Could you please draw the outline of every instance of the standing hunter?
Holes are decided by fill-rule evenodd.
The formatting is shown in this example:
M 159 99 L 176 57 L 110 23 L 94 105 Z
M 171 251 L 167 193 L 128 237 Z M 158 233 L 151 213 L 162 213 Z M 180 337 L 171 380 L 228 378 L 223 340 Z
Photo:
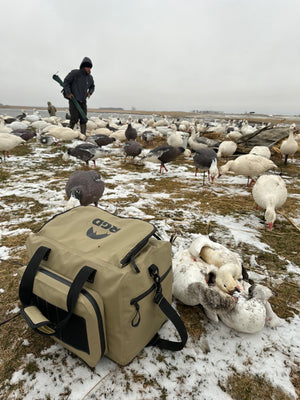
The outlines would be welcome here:
M 80 65 L 80 69 L 74 69 L 65 77 L 64 82 L 64 87 L 65 95 L 69 100 L 70 122 L 70 128 L 73 129 L 76 123 L 80 120 L 80 130 L 82 134 L 86 135 L 86 122 L 85 122 L 71 99 L 73 95 L 78 102 L 85 114 L 87 114 L 87 104 L 86 99 L 90 97 L 94 91 L 95 87 L 93 78 L 91 74 L 92 62 L 90 58 L 84 57 Z

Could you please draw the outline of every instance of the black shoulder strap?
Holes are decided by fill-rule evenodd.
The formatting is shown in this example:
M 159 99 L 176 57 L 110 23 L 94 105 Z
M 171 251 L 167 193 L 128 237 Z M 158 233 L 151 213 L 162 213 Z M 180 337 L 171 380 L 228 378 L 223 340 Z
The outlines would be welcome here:
M 181 340 L 180 342 L 176 342 L 160 338 L 160 337 L 157 333 L 153 339 L 149 342 L 147 346 L 153 345 L 157 346 L 162 349 L 165 349 L 173 351 L 177 351 L 182 350 L 186 343 L 188 337 L 187 332 L 185 326 L 183 322 L 178 314 L 162 294 L 162 290 L 160 282 L 161 279 L 159 275 L 159 271 L 156 265 L 152 264 L 149 268 L 149 272 L 153 279 L 156 286 L 156 293 L 154 297 L 154 302 L 159 306 L 161 310 L 174 325 L 179 335 Z

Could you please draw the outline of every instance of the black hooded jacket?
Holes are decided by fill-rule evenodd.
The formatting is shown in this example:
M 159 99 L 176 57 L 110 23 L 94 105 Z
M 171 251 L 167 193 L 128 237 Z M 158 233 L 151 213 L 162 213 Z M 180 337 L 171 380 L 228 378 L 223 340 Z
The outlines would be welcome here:
M 92 66 L 91 59 L 85 56 L 80 65 L 80 69 L 74 69 L 65 77 L 64 82 L 64 89 L 66 97 L 72 93 L 75 97 L 77 101 L 82 102 L 86 101 L 88 91 L 91 95 L 93 93 L 95 88 L 94 81 L 92 75 L 86 73 L 83 65 L 88 62 Z

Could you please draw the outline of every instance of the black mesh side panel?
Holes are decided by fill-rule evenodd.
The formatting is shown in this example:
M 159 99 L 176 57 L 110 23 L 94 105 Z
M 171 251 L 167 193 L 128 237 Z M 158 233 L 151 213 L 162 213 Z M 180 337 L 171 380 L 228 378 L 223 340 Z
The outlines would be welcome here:
M 79 316 L 73 313 L 66 326 L 61 329 L 55 336 L 63 342 L 73 347 L 78 350 L 84 351 L 86 353 L 90 353 L 89 349 L 86 326 L 86 322 L 84 318 Z M 55 324 L 65 318 L 67 312 L 49 303 L 35 295 L 34 296 L 34 303 L 39 309 L 49 320 Z

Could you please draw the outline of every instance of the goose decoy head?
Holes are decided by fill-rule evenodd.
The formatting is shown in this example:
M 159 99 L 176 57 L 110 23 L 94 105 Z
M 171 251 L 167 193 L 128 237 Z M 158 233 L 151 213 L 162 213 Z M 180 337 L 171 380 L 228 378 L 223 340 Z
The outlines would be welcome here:
M 82 196 L 82 191 L 78 188 L 74 188 L 71 192 L 71 196 L 72 196 L 80 201 Z

